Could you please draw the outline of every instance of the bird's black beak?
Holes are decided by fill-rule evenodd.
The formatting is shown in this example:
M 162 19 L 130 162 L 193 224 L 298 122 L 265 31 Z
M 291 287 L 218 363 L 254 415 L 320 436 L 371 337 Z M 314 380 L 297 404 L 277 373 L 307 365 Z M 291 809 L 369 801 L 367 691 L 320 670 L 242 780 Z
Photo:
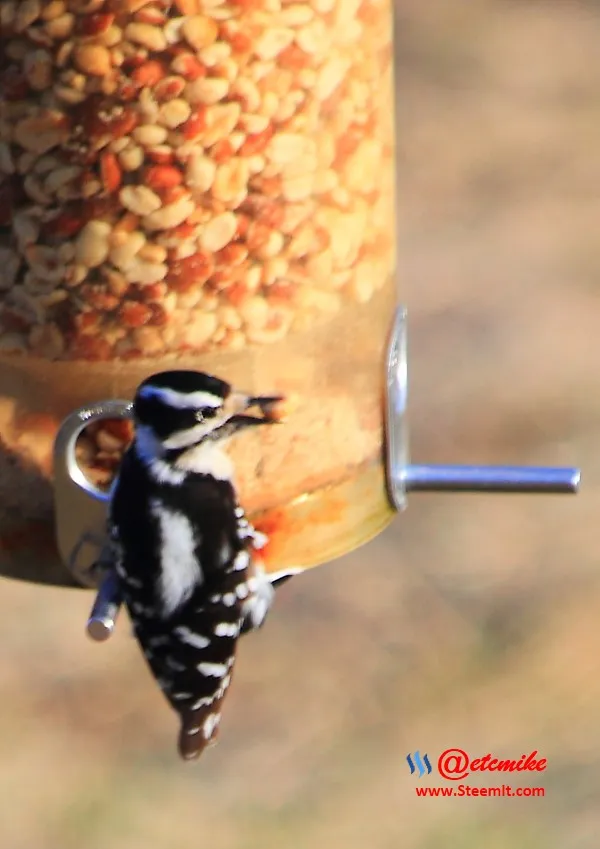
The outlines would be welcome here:
M 238 427 L 277 423 L 279 419 L 275 412 L 277 405 L 284 401 L 283 396 L 247 396 L 244 407 L 244 412 L 237 413 L 232 418 Z M 261 412 L 261 416 L 251 415 L 245 412 L 246 409 L 256 408 Z
M 233 433 L 244 428 L 257 425 L 278 423 L 281 417 L 278 412 L 278 408 L 285 400 L 284 396 L 250 396 L 239 393 L 232 393 L 225 403 L 225 408 L 229 415 L 228 419 L 222 427 Z M 252 408 L 258 408 L 261 415 L 252 415 L 246 412 Z

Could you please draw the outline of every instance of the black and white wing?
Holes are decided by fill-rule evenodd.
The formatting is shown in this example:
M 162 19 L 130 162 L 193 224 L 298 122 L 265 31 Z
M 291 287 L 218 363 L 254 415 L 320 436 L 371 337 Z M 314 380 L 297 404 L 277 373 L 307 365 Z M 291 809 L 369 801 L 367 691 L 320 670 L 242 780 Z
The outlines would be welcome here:
M 195 759 L 215 739 L 221 717 L 222 704 L 232 678 L 237 644 L 243 619 L 243 597 L 249 593 L 244 571 L 231 569 L 223 574 L 217 588 L 209 595 L 203 591 L 196 591 L 181 609 L 166 621 L 156 617 L 149 608 L 147 613 L 133 602 L 134 632 L 153 674 L 171 705 L 180 718 L 179 752 L 184 759 Z
M 179 751 L 184 759 L 196 759 L 217 734 L 223 701 L 231 681 L 239 634 L 260 627 L 272 603 L 275 590 L 254 552 L 265 540 L 249 523 L 236 503 L 232 484 L 192 474 L 178 487 L 160 487 L 148 478 L 143 467 L 130 455 L 125 458 L 111 504 L 109 523 L 112 542 L 120 552 L 116 566 L 124 599 L 133 624 L 135 636 L 157 682 L 181 721 Z

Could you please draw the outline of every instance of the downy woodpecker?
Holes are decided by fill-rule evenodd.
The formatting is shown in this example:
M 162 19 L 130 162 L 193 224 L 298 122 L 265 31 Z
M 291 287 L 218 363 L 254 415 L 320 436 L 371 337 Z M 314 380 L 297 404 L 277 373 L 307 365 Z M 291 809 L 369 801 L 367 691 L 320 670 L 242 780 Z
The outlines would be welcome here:
M 108 529 L 123 594 L 136 637 L 155 678 L 180 719 L 179 752 L 184 759 L 195 759 L 216 736 L 222 704 L 231 680 L 238 637 L 243 632 L 259 627 L 267 614 L 274 592 L 273 586 L 291 574 L 266 575 L 252 554 L 266 543 L 266 538 L 252 527 L 239 504 L 233 480 L 232 463 L 221 447 L 230 437 L 249 428 L 274 422 L 270 410 L 282 398 L 270 396 L 253 397 L 234 391 L 227 382 L 207 374 L 182 370 L 157 373 L 138 386 L 133 407 L 135 435 L 121 465 L 110 504 Z M 261 414 L 254 416 L 246 412 L 254 406 Z

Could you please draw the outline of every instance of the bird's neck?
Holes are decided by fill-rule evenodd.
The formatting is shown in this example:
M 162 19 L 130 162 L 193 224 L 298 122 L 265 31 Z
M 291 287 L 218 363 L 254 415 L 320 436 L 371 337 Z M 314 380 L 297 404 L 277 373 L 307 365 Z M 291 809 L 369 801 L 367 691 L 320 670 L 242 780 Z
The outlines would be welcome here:
M 143 425 L 137 425 L 135 431 L 134 450 L 137 457 L 142 463 L 149 466 L 155 461 L 164 459 L 166 452 L 162 443 L 150 427 Z
M 143 425 L 137 427 L 134 448 L 137 459 L 146 466 L 151 476 L 162 483 L 181 484 L 189 474 L 209 475 L 218 480 L 233 481 L 233 464 L 217 442 L 208 440 L 187 448 L 171 451 L 167 450 L 151 429 Z
M 191 473 L 209 475 L 218 480 L 233 481 L 233 465 L 231 460 L 218 444 L 214 442 L 203 442 L 181 453 L 174 463 L 175 469 Z

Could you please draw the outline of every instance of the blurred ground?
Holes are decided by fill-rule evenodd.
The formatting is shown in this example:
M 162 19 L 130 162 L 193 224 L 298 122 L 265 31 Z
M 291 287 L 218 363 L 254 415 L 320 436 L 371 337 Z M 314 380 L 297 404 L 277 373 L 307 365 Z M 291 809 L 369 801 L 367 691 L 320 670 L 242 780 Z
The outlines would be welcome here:
M 400 190 L 399 250 L 403 296 L 410 308 L 412 454 L 414 460 L 582 464 L 585 484 L 578 498 L 416 496 L 391 530 L 356 555 L 300 578 L 284 589 L 266 630 L 245 642 L 219 745 L 195 768 L 184 768 L 173 755 L 175 722 L 144 670 L 125 628 L 106 647 L 93 647 L 81 637 L 90 596 L 3 582 L 0 663 L 0 844 L 3 849 L 185 849 L 207 845 L 214 849 L 400 849 L 596 849 L 600 832 L 600 597 L 598 517 L 600 513 L 598 322 L 600 139 L 600 3 L 505 0 L 399 0 L 398 31 Z M 545 799 L 417 799 L 404 756 L 417 748 L 434 756 L 448 746 L 509 757 L 536 749 L 548 758 Z

